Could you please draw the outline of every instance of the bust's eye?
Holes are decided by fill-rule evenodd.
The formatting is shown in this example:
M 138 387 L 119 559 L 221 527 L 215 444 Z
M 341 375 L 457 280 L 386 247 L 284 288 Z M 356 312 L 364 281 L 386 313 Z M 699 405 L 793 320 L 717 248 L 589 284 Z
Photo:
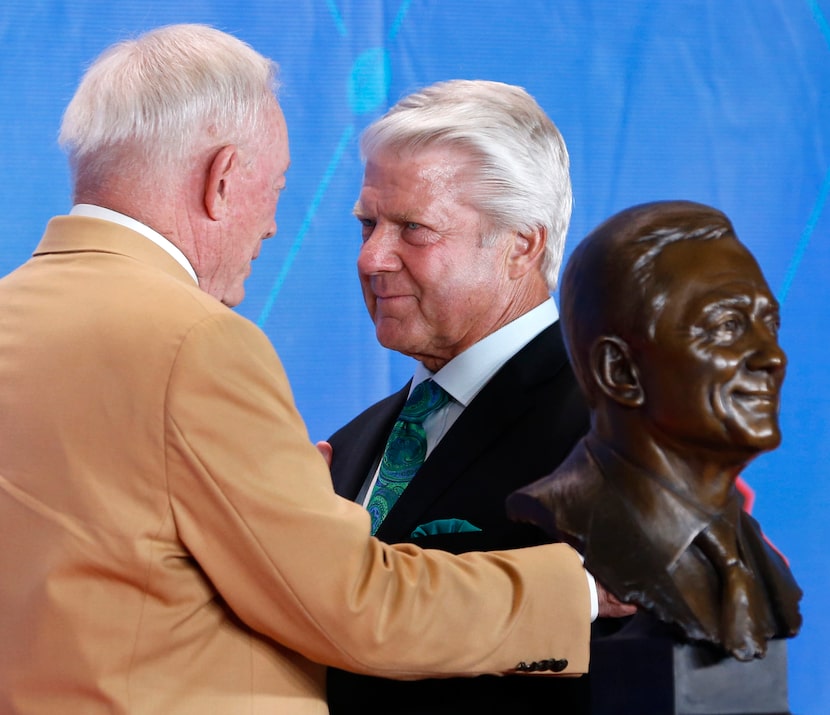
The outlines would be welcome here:
M 763 321 L 772 336 L 777 337 L 780 330 L 780 315 L 776 312 L 764 316 Z
M 712 340 L 719 344 L 728 344 L 733 342 L 739 338 L 744 332 L 746 327 L 746 321 L 743 315 L 734 312 L 730 312 L 721 315 L 712 324 L 707 332 Z

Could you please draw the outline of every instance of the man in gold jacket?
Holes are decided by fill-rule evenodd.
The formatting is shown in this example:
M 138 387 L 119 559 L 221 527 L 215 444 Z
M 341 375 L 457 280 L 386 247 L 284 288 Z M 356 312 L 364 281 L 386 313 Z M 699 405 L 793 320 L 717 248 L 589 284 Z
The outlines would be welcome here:
M 276 233 L 274 214 L 289 162 L 287 131 L 275 94 L 274 65 L 238 40 L 205 26 L 168 26 L 109 49 L 88 71 L 65 114 L 60 136 L 73 168 L 75 205 L 70 215 L 53 218 L 31 259 L 0 282 L 0 713 L 175 715 L 325 713 L 324 665 L 396 678 L 507 672 L 581 673 L 588 667 L 590 584 L 577 554 L 565 545 L 457 557 L 373 540 L 366 510 L 334 494 L 325 460 L 310 442 L 277 355 L 261 330 L 229 308 L 243 299 L 245 279 L 264 239 Z M 598 588 L 600 615 L 630 613 Z

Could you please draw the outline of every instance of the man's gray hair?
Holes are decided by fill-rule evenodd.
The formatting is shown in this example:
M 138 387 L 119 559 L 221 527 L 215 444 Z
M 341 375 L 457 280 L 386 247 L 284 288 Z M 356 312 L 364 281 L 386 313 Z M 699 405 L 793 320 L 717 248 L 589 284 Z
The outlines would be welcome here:
M 74 171 L 83 166 L 89 171 L 103 170 L 123 158 L 123 153 L 158 169 L 171 167 L 207 145 L 220 146 L 231 143 L 242 143 L 262 129 L 264 109 L 272 105 L 278 88 L 276 65 L 240 40 L 216 29 L 204 25 L 182 24 L 158 28 L 133 39 L 122 41 L 103 52 L 88 69 L 64 114 L 59 140 L 68 155 Z

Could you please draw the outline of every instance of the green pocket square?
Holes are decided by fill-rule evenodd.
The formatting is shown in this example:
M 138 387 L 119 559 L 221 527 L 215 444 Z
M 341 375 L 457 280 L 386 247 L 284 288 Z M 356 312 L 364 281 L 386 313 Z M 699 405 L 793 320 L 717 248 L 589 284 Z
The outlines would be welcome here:
M 416 538 L 422 536 L 453 533 L 482 531 L 480 528 L 475 526 L 469 522 L 461 519 L 440 519 L 418 526 L 411 534 L 411 538 Z

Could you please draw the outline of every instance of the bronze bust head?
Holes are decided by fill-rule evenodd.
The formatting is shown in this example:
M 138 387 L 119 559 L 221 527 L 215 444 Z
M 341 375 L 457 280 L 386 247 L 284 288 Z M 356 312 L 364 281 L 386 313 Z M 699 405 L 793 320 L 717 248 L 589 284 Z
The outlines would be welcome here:
M 779 307 L 754 257 L 738 239 L 728 218 L 715 208 L 687 201 L 662 201 L 631 207 L 606 220 L 577 245 L 563 274 L 561 320 L 571 362 L 591 408 L 591 430 L 556 471 L 510 496 L 507 508 L 513 518 L 535 523 L 584 553 L 587 569 L 618 598 L 638 604 L 691 640 L 709 642 L 742 661 L 765 655 L 768 639 L 795 635 L 800 626 L 800 591 L 784 559 L 764 537 L 756 521 L 744 512 L 735 481 L 752 458 L 780 444 L 779 397 L 787 360 L 778 342 Z

